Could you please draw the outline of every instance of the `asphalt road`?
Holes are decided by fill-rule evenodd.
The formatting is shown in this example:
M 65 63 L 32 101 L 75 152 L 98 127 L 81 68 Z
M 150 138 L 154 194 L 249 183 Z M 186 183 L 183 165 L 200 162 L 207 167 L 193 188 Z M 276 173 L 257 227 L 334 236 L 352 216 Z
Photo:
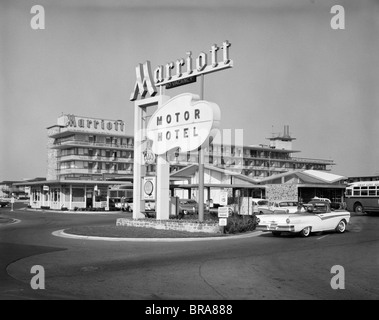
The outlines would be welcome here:
M 315 234 L 308 238 L 290 236 L 274 237 L 270 234 L 257 232 L 248 238 L 183 242 L 116 242 L 68 239 L 52 236 L 53 231 L 79 225 L 95 225 L 115 221 L 121 214 L 84 215 L 80 214 L 31 212 L 16 208 L 13 212 L 6 208 L 0 208 L 0 217 L 20 219 L 20 223 L 0 226 L 0 299 L 123 299 L 130 300 L 151 299 L 155 300 L 166 299 L 222 299 L 226 300 L 243 299 L 366 299 L 379 299 L 379 216 L 354 216 L 345 234 L 326 233 Z M 31 267 L 40 264 L 45 270 L 45 290 L 32 290 L 30 284 L 32 278 Z M 344 283 L 344 289 L 332 289 L 330 280 L 338 274 L 330 272 L 335 265 L 343 266 L 345 276 L 339 280 L 339 284 Z

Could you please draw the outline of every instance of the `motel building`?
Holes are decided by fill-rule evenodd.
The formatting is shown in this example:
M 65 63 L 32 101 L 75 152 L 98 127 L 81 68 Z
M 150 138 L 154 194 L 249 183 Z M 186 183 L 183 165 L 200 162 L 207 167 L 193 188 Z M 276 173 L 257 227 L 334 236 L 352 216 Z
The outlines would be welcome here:
M 30 207 L 38 209 L 72 210 L 101 208 L 109 211 L 109 198 L 112 194 L 111 191 L 124 189 L 133 190 L 134 137 L 125 134 L 125 122 L 121 120 L 110 120 L 66 114 L 62 114 L 57 120 L 56 124 L 47 128 L 47 169 L 46 180 L 14 183 L 14 187 L 27 187 L 30 197 Z M 284 126 L 284 132 L 268 138 L 269 143 L 249 146 L 223 141 L 217 138 L 209 145 L 205 147 L 205 182 L 204 199 L 218 204 L 221 192 L 227 191 L 229 197 L 261 198 L 274 199 L 278 198 L 295 199 L 306 201 L 315 196 L 328 197 L 333 201 L 342 201 L 345 188 L 345 177 L 334 175 L 328 172 L 335 163 L 331 160 L 300 158 L 291 155 L 300 152 L 292 149 L 292 143 L 294 138 L 290 136 L 289 126 Z M 166 154 L 170 164 L 170 184 L 171 196 L 198 199 L 198 152 L 176 152 Z M 144 177 L 155 176 L 156 172 L 155 162 L 148 162 L 144 167 Z
M 77 208 L 105 208 L 107 201 L 108 186 L 120 184 L 116 179 L 133 176 L 133 137 L 125 135 L 125 122 L 121 120 L 110 120 L 77 116 L 68 114 L 58 117 L 57 124 L 47 128 L 47 171 L 46 180 L 27 183 L 30 191 L 30 207 L 36 208 L 62 209 L 73 210 Z M 26 183 L 18 183 L 18 185 Z

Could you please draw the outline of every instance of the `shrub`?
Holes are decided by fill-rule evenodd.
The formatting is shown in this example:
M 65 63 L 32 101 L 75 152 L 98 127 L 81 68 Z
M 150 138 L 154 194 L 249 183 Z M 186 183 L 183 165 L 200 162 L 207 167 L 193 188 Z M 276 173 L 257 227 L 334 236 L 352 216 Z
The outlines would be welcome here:
M 229 233 L 229 234 L 245 232 L 255 230 L 257 224 L 256 221 L 256 217 L 255 215 L 251 216 L 234 215 L 230 217 L 229 216 L 227 225 L 225 228 L 225 233 Z

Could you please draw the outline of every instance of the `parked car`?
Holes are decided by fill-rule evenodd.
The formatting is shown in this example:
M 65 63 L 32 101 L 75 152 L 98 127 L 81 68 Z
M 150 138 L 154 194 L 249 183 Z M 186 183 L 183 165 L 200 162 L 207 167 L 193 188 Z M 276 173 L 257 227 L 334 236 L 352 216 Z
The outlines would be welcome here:
M 315 197 L 311 199 L 313 200 L 311 201 L 324 201 L 329 202 L 332 210 L 338 209 L 342 209 L 343 207 L 343 203 L 339 202 L 333 202 L 329 199 L 327 198 L 323 198 Z
M 179 199 L 179 213 L 186 214 L 184 215 L 190 214 L 194 214 L 198 213 L 199 210 L 199 206 L 196 200 L 192 199 Z M 206 211 L 206 206 L 204 203 L 204 211 Z
M 334 230 L 339 233 L 345 232 L 347 224 L 350 222 L 350 213 L 345 210 L 338 210 L 332 211 L 328 202 L 324 201 L 312 201 L 305 205 L 303 210 L 298 210 L 297 212 L 284 214 L 283 213 L 262 215 L 257 218 L 257 230 L 266 231 L 271 231 L 275 237 L 279 235 L 283 232 L 298 233 L 304 237 L 308 237 L 313 232 L 317 232 Z
M 0 207 L 5 207 L 9 205 L 10 203 L 10 201 L 5 199 L 0 199 Z
M 109 203 L 110 208 L 115 208 L 123 211 L 132 212 L 133 210 L 133 198 L 110 198 Z
M 257 210 L 257 214 L 271 214 L 277 212 L 293 213 L 297 211 L 299 203 L 295 200 L 279 200 L 277 201 L 273 201 L 263 205 L 258 206 Z
M 267 206 L 268 208 L 269 201 L 265 199 L 257 198 L 253 198 L 252 200 L 253 212 L 254 214 L 258 214 L 258 208 L 261 207 Z
M 121 202 L 122 210 L 125 211 L 129 212 L 133 212 L 133 207 L 134 209 L 133 202 L 133 198 L 127 198 L 123 201 L 125 202 Z M 155 201 L 151 201 L 146 200 L 145 203 L 145 212 L 151 212 L 155 211 L 155 207 L 156 205 Z

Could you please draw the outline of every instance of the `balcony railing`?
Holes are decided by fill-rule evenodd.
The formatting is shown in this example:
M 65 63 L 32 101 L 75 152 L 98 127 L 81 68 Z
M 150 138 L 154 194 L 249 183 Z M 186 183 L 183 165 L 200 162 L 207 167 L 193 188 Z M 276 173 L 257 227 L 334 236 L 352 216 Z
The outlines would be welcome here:
M 297 158 L 293 158 L 289 159 L 289 160 L 297 162 L 312 163 L 317 163 L 322 164 L 333 165 L 335 164 L 333 160 L 315 159 L 305 158 L 301 158 L 295 157 Z
M 57 171 L 58 175 L 71 174 L 81 174 L 86 175 L 95 174 L 93 175 L 100 174 L 132 174 L 134 170 L 130 169 L 125 170 L 109 169 L 100 169 L 92 168 L 94 169 L 82 168 L 70 168 L 68 169 L 57 169 Z
M 121 163 L 133 163 L 133 160 L 134 161 L 132 157 L 127 158 L 119 157 L 106 157 L 94 155 L 93 156 L 85 155 L 63 155 L 61 156 L 57 156 L 58 161 L 73 161 L 77 160 L 84 161 L 98 161 L 102 162 Z
M 113 143 L 97 142 L 92 142 L 83 140 L 75 139 L 70 138 L 72 139 L 62 140 L 54 142 L 54 146 L 63 146 L 68 145 L 79 146 L 98 147 L 103 148 L 118 149 L 116 148 L 125 149 L 129 149 L 133 150 L 135 145 L 131 144 L 126 145 Z

